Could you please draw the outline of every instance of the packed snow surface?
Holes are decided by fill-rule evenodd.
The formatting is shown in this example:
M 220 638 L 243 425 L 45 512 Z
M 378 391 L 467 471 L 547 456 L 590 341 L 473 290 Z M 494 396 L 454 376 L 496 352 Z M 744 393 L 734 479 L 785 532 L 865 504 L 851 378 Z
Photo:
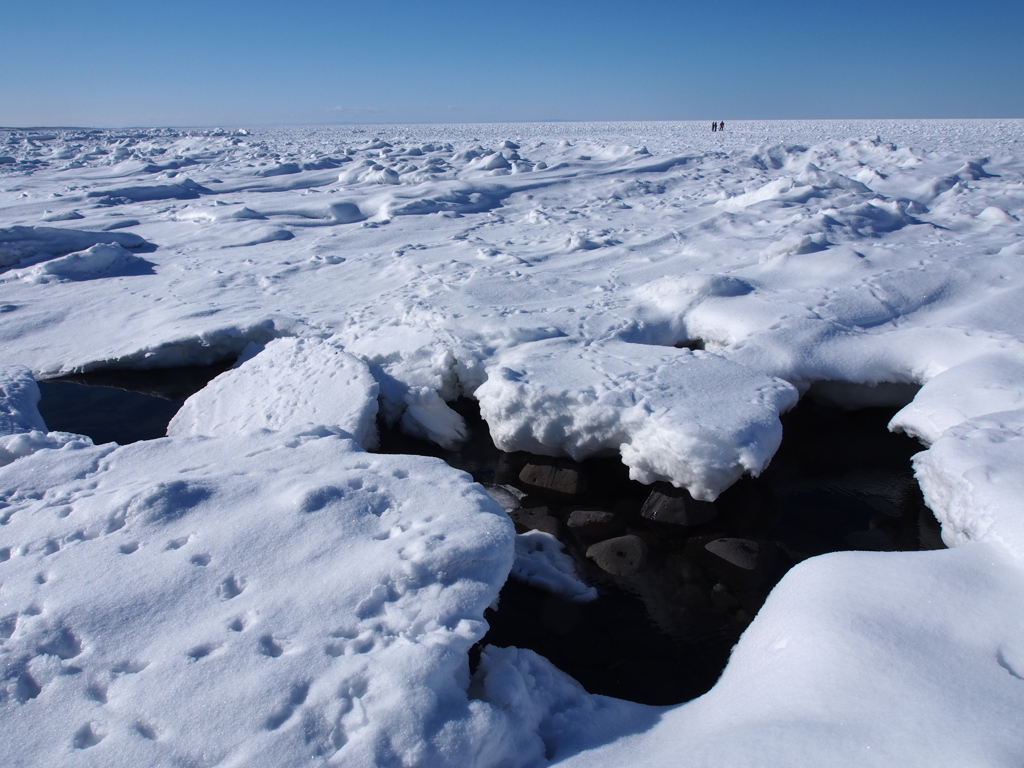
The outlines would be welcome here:
M 703 123 L 402 126 L 189 131 L 0 130 L 0 733 L 3 765 L 240 765 L 521 766 L 562 765 L 1015 766 L 1024 763 L 1024 516 L 1020 504 L 1024 439 L 1024 121 L 735 122 L 713 135 Z M 553 541 L 516 536 L 499 506 L 466 476 L 427 458 L 374 455 L 376 417 L 448 448 L 466 440 L 466 424 L 447 402 L 474 397 L 499 447 L 574 458 L 617 454 L 641 482 L 668 481 L 705 500 L 767 465 L 782 438 L 779 415 L 808 390 L 846 406 L 884 402 L 905 405 L 890 425 L 923 441 L 914 468 L 951 550 L 927 553 L 841 553 L 806 560 L 783 578 L 738 644 L 719 683 L 701 699 L 661 709 L 591 695 L 532 651 L 486 648 L 471 676 L 468 650 L 486 631 L 483 616 L 510 572 L 562 593 L 590 597 Z M 238 358 L 238 363 L 187 402 L 162 440 L 122 447 L 48 430 L 36 410 L 36 379 L 73 371 L 200 364 Z
M 167 435 L 226 435 L 263 430 L 278 430 L 308 426 L 328 426 L 353 437 L 364 449 L 377 447 L 376 423 L 378 387 L 365 363 L 333 345 L 318 338 L 279 338 L 262 345 L 250 344 L 234 368 L 218 376 L 203 389 L 188 399 L 169 424 Z

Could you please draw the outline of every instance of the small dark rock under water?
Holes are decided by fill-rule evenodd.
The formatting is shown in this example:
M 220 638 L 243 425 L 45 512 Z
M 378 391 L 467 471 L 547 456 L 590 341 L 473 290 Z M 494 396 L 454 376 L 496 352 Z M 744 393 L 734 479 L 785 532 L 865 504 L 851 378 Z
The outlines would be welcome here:
M 588 691 L 651 704 L 672 704 L 698 697 L 715 683 L 737 640 L 772 588 L 791 566 L 808 557 L 840 550 L 910 550 L 942 548 L 938 523 L 923 502 L 909 460 L 922 446 L 885 428 L 895 409 L 871 408 L 850 412 L 806 400 L 784 418 L 784 443 L 761 478 L 743 478 L 713 503 L 697 502 L 665 483 L 649 487 L 632 481 L 618 458 L 593 459 L 580 463 L 521 453 L 504 453 L 495 448 L 474 401 L 462 400 L 452 404 L 470 425 L 471 437 L 459 450 L 448 450 L 382 427 L 381 452 L 437 456 L 502 495 L 518 530 L 538 529 L 557 535 L 576 562 L 583 578 L 598 589 L 599 598 L 591 603 L 574 603 L 511 579 L 502 590 L 498 608 L 487 613 L 490 630 L 481 643 L 532 648 L 578 680 Z M 142 371 L 104 371 L 41 382 L 40 412 L 50 429 L 89 435 L 96 443 L 159 438 L 184 400 L 231 364 L 212 367 Z

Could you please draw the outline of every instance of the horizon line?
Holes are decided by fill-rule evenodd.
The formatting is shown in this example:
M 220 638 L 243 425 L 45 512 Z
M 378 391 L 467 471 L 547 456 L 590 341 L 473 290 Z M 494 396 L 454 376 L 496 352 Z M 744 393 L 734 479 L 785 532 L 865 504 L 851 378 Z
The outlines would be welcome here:
M 667 123 L 707 123 L 711 118 L 691 118 L 687 119 L 643 119 L 587 120 L 556 119 L 534 120 L 433 121 L 415 121 L 335 122 L 313 123 L 308 122 L 288 123 L 259 122 L 239 125 L 234 130 L 241 130 L 249 128 L 306 128 L 398 126 L 405 125 L 447 125 L 590 124 Z M 77 130 L 88 131 L 172 129 L 179 130 L 232 130 L 223 127 L 229 123 L 211 124 L 166 124 L 84 125 L 58 125 L 0 126 L 0 131 L 60 131 Z M 859 121 L 909 122 L 916 121 L 953 121 L 970 122 L 1008 120 L 1024 120 L 1024 116 L 1013 117 L 1000 116 L 996 117 L 850 117 L 798 118 L 716 118 L 729 123 Z

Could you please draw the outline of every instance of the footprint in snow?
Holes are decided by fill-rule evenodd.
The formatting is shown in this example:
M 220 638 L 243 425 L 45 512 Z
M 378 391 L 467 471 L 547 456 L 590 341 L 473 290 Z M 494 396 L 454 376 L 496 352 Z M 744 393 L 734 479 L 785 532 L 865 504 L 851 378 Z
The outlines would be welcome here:
M 87 686 L 85 691 L 86 697 L 100 704 L 108 704 L 108 690 L 106 685 L 98 681 L 94 681 Z
M 262 655 L 272 658 L 279 658 L 284 652 L 283 646 L 276 641 L 271 635 L 263 635 L 259 640 L 259 650 Z
M 296 708 L 302 705 L 307 700 L 310 684 L 304 681 L 293 684 L 285 704 L 279 709 L 268 717 L 265 725 L 267 730 L 273 731 L 281 727 L 294 713 Z
M 111 670 L 115 676 L 137 674 L 141 672 L 149 666 L 149 662 L 141 661 L 127 661 L 116 664 Z
M 77 750 L 87 749 L 99 743 L 105 738 L 106 734 L 99 730 L 96 723 L 89 722 L 83 725 L 75 734 L 72 741 L 72 746 Z
M 62 660 L 66 660 L 76 657 L 81 653 L 83 648 L 80 640 L 77 635 L 68 628 L 64 627 L 48 634 L 37 647 L 37 652 L 41 654 L 55 656 Z
M 207 657 L 220 647 L 220 644 L 216 643 L 206 643 L 194 647 L 188 651 L 186 655 L 193 661 L 198 661 Z
M 235 598 L 243 592 L 246 586 L 245 579 L 237 578 L 232 574 L 223 580 L 217 588 L 217 593 L 220 598 L 225 601 Z

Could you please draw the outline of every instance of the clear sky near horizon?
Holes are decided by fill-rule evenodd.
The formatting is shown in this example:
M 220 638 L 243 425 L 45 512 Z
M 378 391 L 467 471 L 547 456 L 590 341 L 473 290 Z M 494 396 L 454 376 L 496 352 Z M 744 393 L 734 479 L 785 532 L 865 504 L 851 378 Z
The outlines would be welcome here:
M 515 3 L 398 1 L 381 3 L 314 0 L 286 3 L 275 0 L 154 0 L 150 2 L 53 0 L 41 5 L 9 1 L 0 12 L 0 125 L 144 126 L 582 120 L 1024 117 L 1024 4 L 1019 0 L 911 0 L 882 4 L 787 1 L 692 1 L 524 0 Z

